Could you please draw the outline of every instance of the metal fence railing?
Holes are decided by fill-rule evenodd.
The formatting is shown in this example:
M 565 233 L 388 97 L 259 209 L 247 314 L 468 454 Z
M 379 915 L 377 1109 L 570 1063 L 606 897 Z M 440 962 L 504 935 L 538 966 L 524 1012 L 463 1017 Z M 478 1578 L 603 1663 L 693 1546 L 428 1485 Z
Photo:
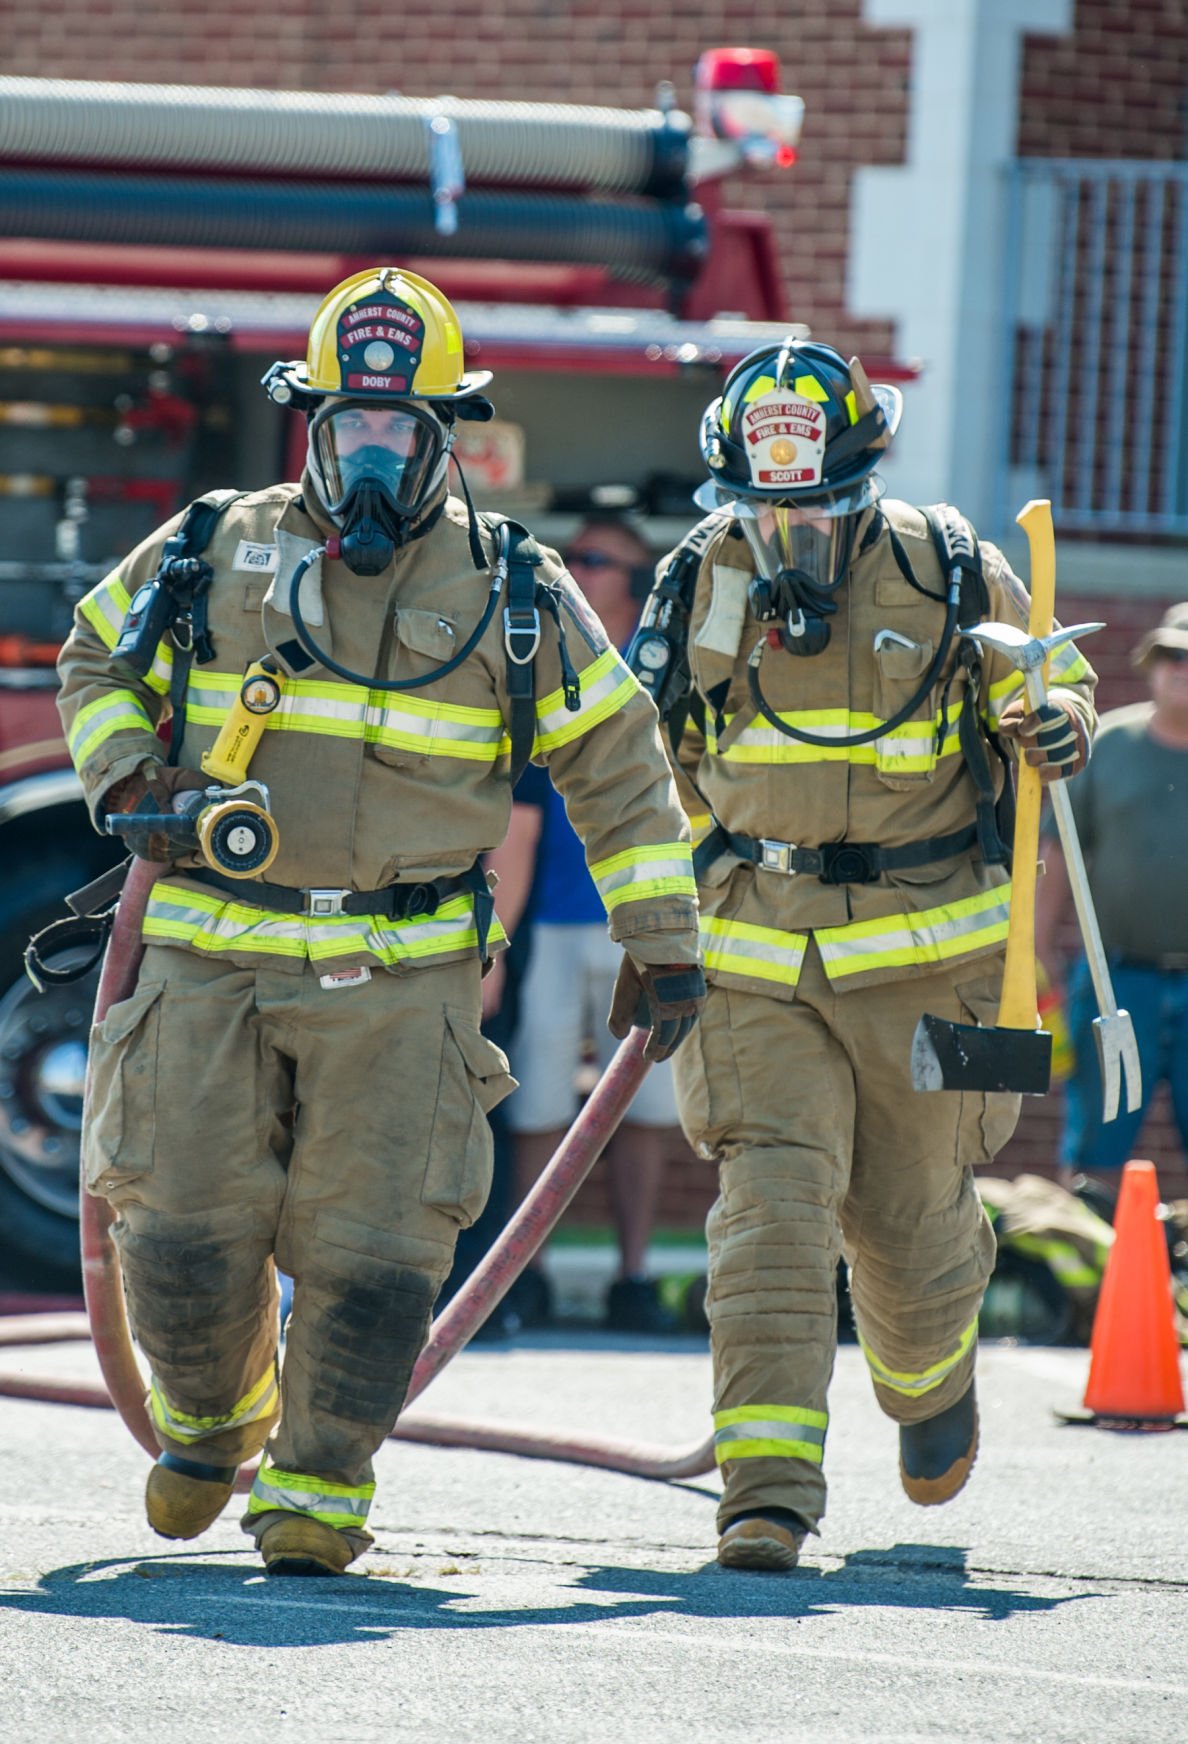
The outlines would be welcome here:
M 1033 159 L 1015 161 L 1008 173 L 1003 346 L 995 492 L 998 525 L 1008 524 L 1008 500 L 1020 474 L 1051 498 L 1059 528 L 1095 533 L 1188 534 L 1188 163 Z

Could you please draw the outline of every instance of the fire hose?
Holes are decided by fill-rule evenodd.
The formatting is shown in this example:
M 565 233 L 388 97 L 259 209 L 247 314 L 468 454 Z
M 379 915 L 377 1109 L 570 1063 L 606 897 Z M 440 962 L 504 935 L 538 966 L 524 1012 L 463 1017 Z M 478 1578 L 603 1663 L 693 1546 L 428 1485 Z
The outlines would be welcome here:
M 549 1236 L 621 1120 L 647 1070 L 642 1030 L 634 1029 L 618 1050 L 546 1169 L 474 1272 L 434 1322 L 412 1375 L 405 1403 L 413 1401 L 474 1334 Z M 85 1313 L 17 1316 L 0 1325 L 0 1345 L 11 1346 L 92 1337 L 105 1385 L 0 1371 L 0 1396 L 116 1409 L 130 1432 L 153 1459 L 159 1449 L 145 1405 L 145 1384 L 132 1346 L 116 1249 L 109 1233 L 113 1217 L 107 1202 L 85 1191 L 80 1192 Z M 677 1448 L 421 1414 L 402 1416 L 389 1437 L 394 1439 L 499 1452 L 595 1466 L 658 1480 L 686 1479 L 711 1471 L 714 1465 L 713 1439 Z M 96 1021 L 134 989 L 143 951 L 141 924 L 153 882 L 165 868 L 137 859 L 129 872 L 106 952 L 96 1000 Z M 243 1466 L 236 1487 L 249 1489 L 256 1467 Z

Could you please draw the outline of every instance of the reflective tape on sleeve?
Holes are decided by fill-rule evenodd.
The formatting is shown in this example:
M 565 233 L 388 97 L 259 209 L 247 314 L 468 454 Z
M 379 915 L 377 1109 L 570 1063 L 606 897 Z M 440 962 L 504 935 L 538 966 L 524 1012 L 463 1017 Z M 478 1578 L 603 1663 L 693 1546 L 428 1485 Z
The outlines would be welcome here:
M 111 737 L 120 732 L 133 731 L 153 735 L 154 729 L 144 704 L 131 690 L 113 689 L 81 708 L 71 724 L 68 737 L 68 748 L 76 769 L 81 769 Z
M 691 899 L 696 898 L 696 886 L 692 871 L 690 844 L 678 842 L 629 849 L 590 865 L 590 871 L 608 914 L 624 903 L 676 895 Z
M 576 712 L 566 708 L 563 689 L 557 689 L 536 702 L 536 734 L 532 756 L 547 753 L 578 738 L 615 713 L 640 690 L 639 683 L 615 649 L 608 649 L 580 673 L 580 706 Z
M 130 597 L 118 573 L 113 573 L 97 586 L 79 602 L 78 609 L 108 649 L 113 648 L 120 634 L 131 603 Z M 173 652 L 171 644 L 163 638 L 158 644 L 152 665 L 144 680 L 147 686 L 163 696 L 169 693 L 172 670 Z

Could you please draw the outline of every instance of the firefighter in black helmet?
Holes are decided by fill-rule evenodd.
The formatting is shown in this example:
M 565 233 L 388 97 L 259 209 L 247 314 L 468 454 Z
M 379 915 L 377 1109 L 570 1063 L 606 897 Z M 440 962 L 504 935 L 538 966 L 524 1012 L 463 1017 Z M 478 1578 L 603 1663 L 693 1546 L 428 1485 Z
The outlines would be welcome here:
M 724 1478 L 718 1558 L 730 1567 L 791 1568 L 825 1509 L 823 1462 L 836 1334 L 835 1276 L 840 1252 L 848 1258 L 857 1326 L 880 1406 L 900 1425 L 901 1483 L 917 1503 L 944 1502 L 965 1484 L 978 1444 L 973 1374 L 978 1310 L 995 1244 L 973 1185 L 973 1167 L 991 1160 L 1015 1126 L 1017 1098 L 913 1095 L 909 1044 L 922 1011 L 994 1022 L 1011 889 L 992 804 L 1006 773 L 987 736 L 1013 737 L 1050 777 L 1072 773 L 1088 754 L 1094 674 L 1073 646 L 1054 658 L 1051 731 L 1040 746 L 1013 667 L 979 652 L 961 630 L 984 616 L 1026 625 L 1029 599 L 1003 557 L 952 510 L 934 513 L 885 499 L 879 467 L 901 417 L 901 395 L 825 344 L 788 339 L 743 359 L 705 414 L 700 441 L 709 477 L 696 496 L 709 516 L 663 564 L 637 640 L 672 736 L 688 810 L 705 818 L 696 864 L 709 999 L 700 1025 L 674 1065 L 682 1123 L 697 1152 L 720 1163 L 720 1194 L 708 1222 L 715 1440 Z

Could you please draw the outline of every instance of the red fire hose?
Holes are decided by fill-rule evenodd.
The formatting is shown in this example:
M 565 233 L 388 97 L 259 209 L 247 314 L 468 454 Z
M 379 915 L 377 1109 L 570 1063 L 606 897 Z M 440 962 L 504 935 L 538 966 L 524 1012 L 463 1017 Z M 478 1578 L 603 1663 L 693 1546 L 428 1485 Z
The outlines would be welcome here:
M 481 1325 L 546 1240 L 620 1122 L 646 1072 L 643 1032 L 635 1029 L 620 1047 L 548 1166 L 479 1266 L 434 1323 L 410 1381 L 406 1404 L 417 1397 Z M 116 1248 L 108 1235 L 113 1216 L 107 1202 L 86 1192 L 81 1195 L 83 1275 L 87 1315 L 24 1316 L 0 1325 L 0 1346 L 92 1337 L 106 1386 L 0 1372 L 0 1395 L 88 1406 L 115 1407 L 140 1445 L 155 1459 L 159 1448 L 145 1407 L 145 1386 L 130 1338 Z M 714 1467 L 712 1438 L 680 1449 L 423 1415 L 401 1416 L 391 1438 L 589 1464 L 643 1477 L 673 1480 L 701 1475 Z M 136 858 L 129 873 L 105 957 L 96 1002 L 96 1021 L 134 989 L 142 954 L 141 923 L 153 883 L 163 868 Z M 236 1487 L 250 1488 L 255 1467 L 244 1466 Z

